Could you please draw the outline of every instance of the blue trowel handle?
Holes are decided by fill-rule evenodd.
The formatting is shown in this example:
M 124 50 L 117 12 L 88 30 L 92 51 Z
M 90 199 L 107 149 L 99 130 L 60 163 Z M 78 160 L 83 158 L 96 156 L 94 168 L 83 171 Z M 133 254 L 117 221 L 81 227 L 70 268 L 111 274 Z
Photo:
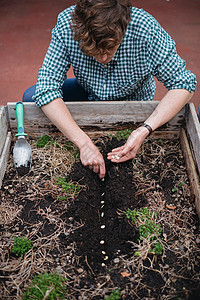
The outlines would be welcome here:
M 23 102 L 20 101 L 16 103 L 16 115 L 17 121 L 18 133 L 14 136 L 24 136 L 28 135 L 24 133 L 24 117 Z

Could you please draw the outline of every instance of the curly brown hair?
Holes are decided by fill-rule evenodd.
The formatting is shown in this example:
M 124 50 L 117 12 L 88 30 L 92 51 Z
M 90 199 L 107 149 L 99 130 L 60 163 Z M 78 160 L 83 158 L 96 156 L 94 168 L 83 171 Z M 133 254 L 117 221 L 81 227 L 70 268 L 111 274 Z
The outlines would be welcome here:
M 71 23 L 71 28 L 74 33 L 74 39 L 79 42 L 79 47 L 85 54 L 89 56 L 93 56 L 105 53 L 116 46 L 116 45 L 120 44 L 131 18 L 131 6 L 129 0 L 78 0 L 74 11 L 71 15 L 72 18 Z

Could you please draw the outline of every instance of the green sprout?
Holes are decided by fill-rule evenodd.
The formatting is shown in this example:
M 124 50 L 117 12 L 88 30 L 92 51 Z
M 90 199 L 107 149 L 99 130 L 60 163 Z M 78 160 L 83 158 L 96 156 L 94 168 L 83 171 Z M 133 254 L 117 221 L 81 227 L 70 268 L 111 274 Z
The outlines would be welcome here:
M 13 247 L 11 251 L 13 253 L 17 256 L 19 256 L 24 257 L 24 256 L 29 250 L 33 248 L 32 241 L 24 237 L 14 237 L 14 243 Z
M 112 291 L 112 293 L 108 296 L 103 299 L 107 300 L 116 300 L 120 299 L 121 295 L 120 289 L 115 290 L 117 291 Z
M 55 273 L 44 273 L 33 277 L 32 282 L 29 288 L 24 292 L 23 299 L 26 300 L 34 299 L 37 300 L 47 299 L 49 300 L 66 299 L 70 299 L 68 296 L 68 291 L 65 284 L 66 280 L 64 277 L 59 274 Z
M 75 149 L 78 148 L 74 146 L 72 142 L 68 141 L 67 141 L 65 146 L 64 147 L 65 149 L 71 152 L 73 157 L 77 159 L 81 158 L 80 157 L 80 153 L 79 149 Z
M 158 216 L 158 214 L 151 211 L 146 207 L 143 208 L 138 209 L 140 210 L 132 210 L 128 209 L 128 210 L 124 212 L 127 219 L 130 219 L 131 223 L 135 225 L 139 230 L 139 232 L 140 236 L 139 241 L 143 241 L 147 239 L 152 242 L 152 247 L 154 247 L 148 251 L 155 254 L 162 254 L 162 245 L 161 243 L 157 241 L 160 237 L 162 233 L 162 230 L 161 225 L 156 223 L 156 220 Z M 140 252 L 136 250 L 135 254 L 136 256 L 140 256 Z M 155 243 L 156 240 L 156 245 Z
M 47 135 L 43 135 L 43 136 L 39 138 L 36 142 L 37 149 L 38 148 L 44 148 L 49 142 L 53 143 L 54 141 L 49 139 L 51 138 Z
M 116 132 L 117 133 L 113 136 L 115 137 L 119 140 L 127 140 L 130 135 L 133 131 L 133 129 L 124 129 L 126 130 L 123 130 Z
M 66 181 L 66 178 L 60 177 L 59 179 L 58 177 L 58 181 L 57 184 L 61 186 L 63 194 L 63 195 L 58 197 L 58 200 L 66 200 L 66 198 L 76 195 L 80 192 L 81 188 L 82 187 L 78 184 L 77 183 L 75 184 L 71 182 Z
M 184 184 L 184 182 L 180 182 L 178 186 L 179 187 L 176 187 L 172 188 L 172 192 L 177 192 L 179 188 L 181 188 Z

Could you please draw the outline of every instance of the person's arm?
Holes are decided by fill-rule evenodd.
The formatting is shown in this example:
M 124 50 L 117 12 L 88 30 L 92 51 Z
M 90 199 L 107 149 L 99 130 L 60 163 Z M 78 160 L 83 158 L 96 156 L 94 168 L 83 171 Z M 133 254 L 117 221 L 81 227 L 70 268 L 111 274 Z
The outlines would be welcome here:
M 91 140 L 79 127 L 73 119 L 68 109 L 62 99 L 58 98 L 45 105 L 41 107 L 42 110 L 55 126 L 71 141 L 79 148 L 80 152 L 80 158 L 83 165 L 88 167 L 92 170 L 99 175 L 99 178 L 104 178 L 105 174 L 105 163 L 103 157 L 96 146 L 95 146 Z
M 173 118 L 192 97 L 194 95 L 188 91 L 184 89 L 175 89 L 167 92 L 167 93 L 164 97 L 160 102 L 154 111 L 145 122 L 147 124 L 151 126 L 152 130 L 154 130 L 161 126 Z M 108 153 L 108 159 L 114 162 L 122 162 L 126 161 L 135 157 L 141 145 L 149 133 L 148 129 L 142 126 L 132 132 L 127 141 L 122 147 L 116 148 L 111 151 L 113 152 Z
M 87 166 L 102 178 L 105 176 L 105 164 L 103 158 L 98 149 L 92 142 L 90 138 L 80 129 L 73 119 L 70 113 L 62 99 L 62 90 L 61 88 L 66 77 L 66 73 L 70 67 L 70 58 L 67 51 L 65 34 L 70 34 L 69 29 L 67 26 L 66 10 L 59 15 L 57 24 L 56 25 L 52 32 L 52 38 L 41 69 L 40 68 L 36 88 L 36 93 L 34 97 L 37 106 L 40 107 L 53 124 L 71 141 L 78 146 L 80 153 L 80 159 L 84 166 Z
M 159 81 L 163 83 L 168 90 L 167 94 L 162 99 L 155 110 L 145 122 L 148 125 L 154 130 L 167 122 L 174 117 L 191 98 L 196 87 L 195 75 L 186 69 L 185 61 L 177 54 L 175 42 L 171 38 L 161 26 L 152 18 L 152 23 L 153 25 L 147 36 L 146 60 L 149 73 L 156 77 Z M 132 133 L 124 146 L 115 149 L 110 153 L 108 155 L 108 159 L 110 159 L 114 162 L 122 162 L 135 157 L 142 143 L 149 133 L 148 129 L 144 127 L 140 127 Z

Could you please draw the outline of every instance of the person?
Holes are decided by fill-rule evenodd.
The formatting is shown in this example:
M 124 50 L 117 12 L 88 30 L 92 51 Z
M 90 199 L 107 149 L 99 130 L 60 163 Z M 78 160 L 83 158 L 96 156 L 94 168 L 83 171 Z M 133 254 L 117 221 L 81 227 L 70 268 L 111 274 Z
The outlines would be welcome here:
M 155 85 L 154 76 L 168 88 L 166 94 L 144 124 L 131 133 L 126 143 L 121 147 L 112 150 L 107 156 L 112 162 L 119 163 L 134 158 L 143 142 L 150 132 L 156 129 L 173 118 L 192 97 L 196 87 L 195 75 L 186 69 L 185 61 L 177 54 L 175 42 L 153 17 L 142 9 L 131 7 L 129 0 L 77 0 L 76 5 L 68 8 L 59 14 L 57 23 L 52 32 L 52 38 L 41 69 L 40 69 L 35 92 L 35 87 L 25 93 L 24 101 L 31 97 L 47 116 L 68 139 L 78 146 L 80 153 L 80 158 L 83 165 L 88 167 L 98 174 L 99 178 L 104 178 L 106 172 L 104 159 L 98 149 L 84 131 L 80 129 L 73 119 L 64 101 L 73 100 L 103 101 L 110 100 L 129 100 L 142 101 L 153 100 L 155 93 Z M 66 73 L 72 64 L 75 79 L 66 79 Z

